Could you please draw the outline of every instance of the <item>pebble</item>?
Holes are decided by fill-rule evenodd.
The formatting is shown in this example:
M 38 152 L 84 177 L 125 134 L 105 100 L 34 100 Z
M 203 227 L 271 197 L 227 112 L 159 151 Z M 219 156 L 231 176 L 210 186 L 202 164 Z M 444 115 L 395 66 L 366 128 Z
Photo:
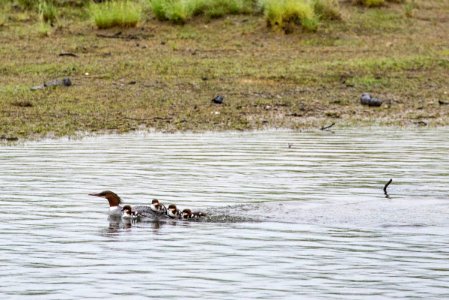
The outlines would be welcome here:
M 212 100 L 213 103 L 218 104 L 223 104 L 224 98 L 224 97 L 219 95 L 215 97 Z
M 378 107 L 382 105 L 383 101 L 381 99 L 370 97 L 372 96 L 368 93 L 363 93 L 360 98 L 360 101 L 362 105 L 365 105 Z

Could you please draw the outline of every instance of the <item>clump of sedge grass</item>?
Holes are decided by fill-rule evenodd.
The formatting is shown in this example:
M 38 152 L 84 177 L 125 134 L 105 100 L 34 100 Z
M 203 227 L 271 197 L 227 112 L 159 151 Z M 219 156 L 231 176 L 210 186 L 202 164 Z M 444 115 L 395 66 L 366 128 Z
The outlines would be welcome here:
M 406 3 L 404 7 L 404 12 L 406 17 L 411 18 L 414 16 L 416 8 L 416 4 L 414 0 L 411 1 Z
M 203 15 L 210 18 L 218 18 L 230 14 L 240 14 L 251 13 L 254 8 L 254 0 L 149 0 L 150 8 L 158 20 L 169 20 L 175 23 L 179 23 L 183 24 L 194 16 Z
M 314 0 L 313 3 L 313 7 L 315 12 L 320 19 L 329 20 L 341 20 L 342 16 L 338 0 Z
M 352 0 L 352 3 L 355 5 L 362 5 L 368 7 L 378 7 L 383 6 L 386 2 L 397 3 L 404 3 L 407 1 L 405 0 Z
M 51 32 L 51 27 L 48 23 L 41 21 L 40 21 L 38 25 L 37 29 L 39 36 L 43 37 L 47 37 L 50 36 Z
M 17 0 L 17 4 L 20 5 L 18 6 L 24 9 L 30 9 L 35 8 L 38 3 L 38 1 L 34 0 Z
M 210 18 L 218 18 L 230 14 L 247 14 L 253 12 L 255 6 L 254 1 L 250 0 L 194 0 L 193 15 L 204 15 Z
M 384 5 L 385 1 L 386 0 L 353 0 L 353 4 L 358 5 L 362 5 L 368 7 L 378 7 Z
M 2 14 L 0 14 L 0 27 L 5 26 L 7 21 L 6 15 Z
M 100 29 L 104 29 L 118 26 L 119 27 L 135 27 L 141 19 L 142 10 L 142 6 L 138 3 L 127 1 L 108 1 L 102 3 L 92 4 L 89 9 L 92 17 L 96 25 Z
M 289 33 L 293 31 L 295 26 L 300 26 L 306 30 L 311 31 L 317 30 L 318 24 L 318 19 L 310 2 L 305 0 L 265 0 L 261 2 L 265 16 L 267 20 L 268 27 L 281 28 L 284 32 Z
M 40 0 L 39 2 L 38 9 L 40 18 L 42 22 L 49 24 L 53 26 L 56 20 L 57 11 L 55 6 L 52 3 L 45 0 Z

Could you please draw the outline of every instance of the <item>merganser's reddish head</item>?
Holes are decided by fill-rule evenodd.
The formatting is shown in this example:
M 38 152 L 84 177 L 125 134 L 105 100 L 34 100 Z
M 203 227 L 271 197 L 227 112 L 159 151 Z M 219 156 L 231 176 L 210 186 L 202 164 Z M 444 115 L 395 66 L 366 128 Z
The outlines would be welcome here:
M 88 195 L 92 196 L 101 197 L 107 199 L 109 203 L 110 207 L 114 207 L 119 206 L 120 202 L 121 204 L 121 199 L 118 195 L 111 191 L 104 191 L 100 193 L 92 193 Z

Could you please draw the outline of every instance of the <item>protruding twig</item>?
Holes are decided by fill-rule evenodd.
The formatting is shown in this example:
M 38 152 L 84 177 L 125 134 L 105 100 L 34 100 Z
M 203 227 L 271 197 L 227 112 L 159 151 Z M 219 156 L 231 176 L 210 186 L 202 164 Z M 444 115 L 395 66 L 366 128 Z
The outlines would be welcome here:
M 389 197 L 387 190 L 388 186 L 392 183 L 392 179 L 390 179 L 385 185 L 383 189 L 384 193 L 386 197 Z
M 321 127 L 320 130 L 327 130 L 334 126 L 335 124 L 335 122 L 331 124 L 330 125 Z
M 63 52 L 59 53 L 59 56 L 67 56 L 74 57 L 78 57 L 76 54 L 68 52 Z

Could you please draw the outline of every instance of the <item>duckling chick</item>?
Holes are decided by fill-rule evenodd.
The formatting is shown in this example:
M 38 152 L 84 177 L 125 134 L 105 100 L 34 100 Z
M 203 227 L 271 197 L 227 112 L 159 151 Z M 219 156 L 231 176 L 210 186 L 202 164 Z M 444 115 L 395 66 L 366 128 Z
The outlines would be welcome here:
M 189 209 L 184 209 L 181 214 L 181 218 L 184 219 L 198 219 L 202 217 L 205 217 L 206 215 L 205 213 L 196 211 L 197 212 L 193 212 Z
M 161 203 L 160 203 L 158 199 L 154 199 L 153 198 L 152 203 L 150 206 L 151 210 L 157 214 L 162 215 L 162 214 L 166 214 L 167 210 L 167 208 Z
M 126 220 L 135 220 L 139 218 L 140 216 L 140 214 L 135 211 L 133 211 L 130 205 L 125 205 L 122 209 L 122 218 Z
M 181 213 L 180 212 L 177 208 L 175 204 L 170 204 L 166 213 L 168 217 L 175 219 L 177 219 L 181 217 Z

